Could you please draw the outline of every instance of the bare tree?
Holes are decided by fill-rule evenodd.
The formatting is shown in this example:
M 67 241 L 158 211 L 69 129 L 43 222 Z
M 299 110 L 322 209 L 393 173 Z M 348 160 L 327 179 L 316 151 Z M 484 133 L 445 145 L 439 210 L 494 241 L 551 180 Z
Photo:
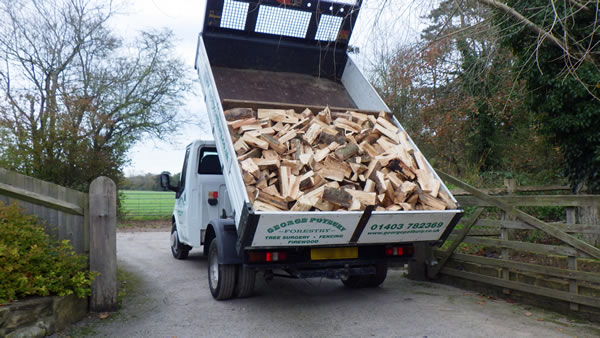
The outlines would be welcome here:
M 0 138 L 0 164 L 45 179 L 83 189 L 94 176 L 107 175 L 117 179 L 125 162 L 127 150 L 144 135 L 162 136 L 176 127 L 177 108 L 182 102 L 182 96 L 189 86 L 183 63 L 173 56 L 172 33 L 168 31 L 143 32 L 133 43 L 126 43 L 112 33 L 107 24 L 116 13 L 112 2 L 89 0 L 0 0 Z

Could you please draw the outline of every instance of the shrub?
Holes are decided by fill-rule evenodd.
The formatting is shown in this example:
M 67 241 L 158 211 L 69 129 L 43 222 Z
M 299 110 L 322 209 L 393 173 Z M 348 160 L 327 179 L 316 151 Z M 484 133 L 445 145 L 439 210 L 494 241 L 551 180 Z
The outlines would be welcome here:
M 87 258 L 74 252 L 68 240 L 56 241 L 49 236 L 36 218 L 25 214 L 16 204 L 6 205 L 0 202 L 0 304 L 9 302 L 29 296 L 67 295 L 74 294 L 81 298 L 90 295 L 91 291 L 90 286 L 95 275 L 87 270 Z

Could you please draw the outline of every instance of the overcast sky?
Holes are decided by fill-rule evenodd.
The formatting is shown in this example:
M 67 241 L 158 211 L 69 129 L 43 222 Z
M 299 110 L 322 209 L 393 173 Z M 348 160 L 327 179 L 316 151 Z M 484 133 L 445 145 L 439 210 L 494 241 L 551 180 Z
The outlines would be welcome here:
M 115 17 L 111 24 L 123 37 L 134 37 L 140 30 L 170 28 L 176 36 L 176 51 L 181 59 L 185 61 L 193 78 L 196 78 L 193 67 L 198 35 L 201 31 L 205 4 L 205 0 L 129 0 L 123 14 Z M 202 100 L 190 94 L 186 107 L 173 107 L 190 119 L 192 123 L 186 123 L 182 129 L 168 141 L 152 139 L 145 140 L 137 144 L 130 152 L 131 164 L 125 168 L 126 176 L 149 173 L 159 173 L 164 170 L 174 173 L 181 171 L 185 146 L 196 138 L 212 138 L 207 121 L 200 123 L 206 116 Z M 393 0 L 395 8 L 384 12 L 377 25 L 373 23 L 377 14 L 380 0 L 366 0 L 353 33 L 351 44 L 361 48 L 362 65 L 366 64 L 366 59 L 374 44 L 380 44 L 384 41 L 394 44 L 412 41 L 417 36 L 419 16 L 425 14 L 428 1 L 423 1 L 426 5 L 414 5 L 419 1 L 409 0 Z

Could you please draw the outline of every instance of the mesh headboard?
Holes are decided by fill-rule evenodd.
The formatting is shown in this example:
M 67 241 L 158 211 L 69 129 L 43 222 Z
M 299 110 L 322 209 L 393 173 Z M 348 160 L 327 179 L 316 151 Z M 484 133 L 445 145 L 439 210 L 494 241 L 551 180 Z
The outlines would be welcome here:
M 303 73 L 340 79 L 346 59 L 346 51 L 362 0 L 208 0 L 205 18 L 203 36 L 211 64 L 222 67 L 243 68 Z

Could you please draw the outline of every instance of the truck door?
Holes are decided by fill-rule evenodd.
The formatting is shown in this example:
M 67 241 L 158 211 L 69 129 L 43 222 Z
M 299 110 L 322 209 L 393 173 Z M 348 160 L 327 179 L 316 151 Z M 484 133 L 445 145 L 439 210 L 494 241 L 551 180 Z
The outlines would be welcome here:
M 186 181 L 188 164 L 190 155 L 191 144 L 186 149 L 185 157 L 177 192 L 176 193 L 176 201 L 174 210 L 177 218 L 177 225 L 178 233 L 181 242 L 189 243 L 189 230 L 187 206 L 188 206 L 187 199 Z

